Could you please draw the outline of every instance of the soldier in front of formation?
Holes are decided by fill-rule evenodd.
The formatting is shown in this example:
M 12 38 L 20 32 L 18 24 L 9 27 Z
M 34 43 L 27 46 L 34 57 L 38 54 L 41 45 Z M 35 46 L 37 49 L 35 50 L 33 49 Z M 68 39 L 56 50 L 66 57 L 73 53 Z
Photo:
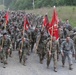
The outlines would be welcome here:
M 26 42 L 26 38 L 22 37 L 22 40 L 20 41 L 19 48 L 20 46 L 19 51 L 19 60 L 21 64 L 23 62 L 24 67 L 26 62 L 28 50 L 29 49 L 29 45 L 27 41 Z
M 42 30 L 41 34 L 38 46 L 38 50 L 37 51 L 39 52 L 37 52 L 39 56 L 40 63 L 42 64 L 46 53 L 46 46 L 47 40 L 47 36 L 45 36 L 43 31 Z
M 49 68 L 50 62 L 53 57 L 54 65 L 54 71 L 57 72 L 57 56 L 59 49 L 58 43 L 56 39 L 56 37 L 52 37 L 52 39 L 50 38 L 47 43 L 46 50 L 47 48 L 47 68 Z
M 73 40 L 68 36 L 67 36 L 65 41 L 62 42 L 61 47 L 62 60 L 62 65 L 64 68 L 65 64 L 65 60 L 67 56 L 68 60 L 69 66 L 69 70 L 70 70 L 74 69 L 72 67 L 73 64 L 72 59 L 72 55 L 75 55 L 75 51 L 74 44 Z
M 0 40 L 0 48 L 1 46 L 0 50 L 1 48 L 0 53 L 2 56 L 3 68 L 7 67 L 4 65 L 8 64 L 7 61 L 9 53 L 10 55 L 11 44 L 11 40 L 8 38 L 6 33 L 4 33 L 2 38 Z

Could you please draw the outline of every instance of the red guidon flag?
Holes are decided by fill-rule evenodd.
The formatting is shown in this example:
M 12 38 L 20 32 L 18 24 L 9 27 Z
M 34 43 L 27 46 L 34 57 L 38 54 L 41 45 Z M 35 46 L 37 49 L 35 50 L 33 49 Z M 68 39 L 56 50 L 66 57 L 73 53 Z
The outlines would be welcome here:
M 59 34 L 58 23 L 59 21 L 57 12 L 55 7 L 54 6 L 54 10 L 51 23 L 49 25 L 49 30 L 48 30 L 51 36 L 57 37 L 55 38 L 58 39 L 59 38 Z
M 6 12 L 5 16 L 6 22 L 5 20 L 6 24 L 7 25 L 9 21 L 9 14 L 10 13 Z
M 49 24 L 48 16 L 46 15 L 45 14 L 43 21 L 43 25 L 47 28 L 48 28 Z
M 28 30 L 29 26 L 29 23 L 27 17 L 24 17 L 24 30 Z

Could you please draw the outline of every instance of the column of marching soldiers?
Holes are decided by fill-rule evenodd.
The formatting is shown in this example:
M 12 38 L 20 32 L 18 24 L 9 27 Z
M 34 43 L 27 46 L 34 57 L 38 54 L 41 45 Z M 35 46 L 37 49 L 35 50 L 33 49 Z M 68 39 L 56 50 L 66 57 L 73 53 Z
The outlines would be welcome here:
M 19 62 L 23 64 L 24 66 L 26 65 L 27 55 L 29 55 L 33 52 L 35 51 L 38 54 L 40 63 L 43 64 L 43 61 L 46 57 L 46 64 L 48 69 L 50 64 L 51 58 L 53 58 L 54 67 L 54 71 L 57 72 L 57 63 L 59 59 L 60 55 L 62 58 L 62 67 L 65 67 L 65 61 L 66 57 L 68 58 L 69 70 L 70 70 L 74 69 L 72 68 L 73 62 L 72 63 L 73 57 L 74 57 L 76 61 L 76 28 L 72 28 L 72 26 L 70 24 L 68 19 L 64 22 L 60 19 L 58 26 L 59 30 L 59 34 L 60 36 L 58 42 L 55 37 L 53 37 L 51 38 L 49 33 L 48 32 L 44 26 L 43 28 L 43 16 L 38 14 L 38 15 L 33 14 L 31 13 L 27 13 L 23 11 L 11 11 L 9 12 L 10 14 L 9 22 L 7 26 L 6 27 L 6 31 L 5 28 L 5 20 L 4 16 L 6 12 L 7 11 L 0 11 L 0 60 L 3 65 L 3 68 L 5 68 L 8 63 L 7 61 L 8 57 L 13 57 L 12 55 L 12 51 L 18 51 L 19 58 Z M 27 15 L 27 18 L 29 22 L 29 29 L 24 31 L 23 32 L 23 28 L 24 18 L 23 20 L 24 15 Z

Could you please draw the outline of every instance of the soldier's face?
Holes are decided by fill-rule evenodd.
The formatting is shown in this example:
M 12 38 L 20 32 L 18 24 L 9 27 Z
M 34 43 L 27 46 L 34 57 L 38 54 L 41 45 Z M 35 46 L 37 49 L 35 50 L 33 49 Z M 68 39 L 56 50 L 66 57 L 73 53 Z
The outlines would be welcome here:
M 25 41 L 25 38 L 21 39 L 24 41 Z
M 6 35 L 4 35 L 4 39 L 6 39 Z
M 54 37 L 53 36 L 52 41 L 56 41 L 56 37 Z
M 67 37 L 66 40 L 68 43 L 70 39 L 70 37 Z

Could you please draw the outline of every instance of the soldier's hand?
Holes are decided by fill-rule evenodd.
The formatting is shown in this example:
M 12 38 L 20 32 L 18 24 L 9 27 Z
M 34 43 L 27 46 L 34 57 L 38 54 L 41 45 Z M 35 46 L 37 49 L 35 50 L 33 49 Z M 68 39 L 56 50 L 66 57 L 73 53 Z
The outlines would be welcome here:
M 8 54 L 10 51 L 10 49 L 8 49 Z
M 51 52 L 49 50 L 49 55 L 51 55 Z
M 2 47 L 0 47 L 0 48 L 2 51 Z
M 22 50 L 19 51 L 22 53 Z
M 64 56 L 64 53 L 61 53 L 62 56 Z
M 0 51 L 2 51 L 2 47 L 0 47 Z
M 71 55 L 74 57 L 75 57 L 75 54 Z

